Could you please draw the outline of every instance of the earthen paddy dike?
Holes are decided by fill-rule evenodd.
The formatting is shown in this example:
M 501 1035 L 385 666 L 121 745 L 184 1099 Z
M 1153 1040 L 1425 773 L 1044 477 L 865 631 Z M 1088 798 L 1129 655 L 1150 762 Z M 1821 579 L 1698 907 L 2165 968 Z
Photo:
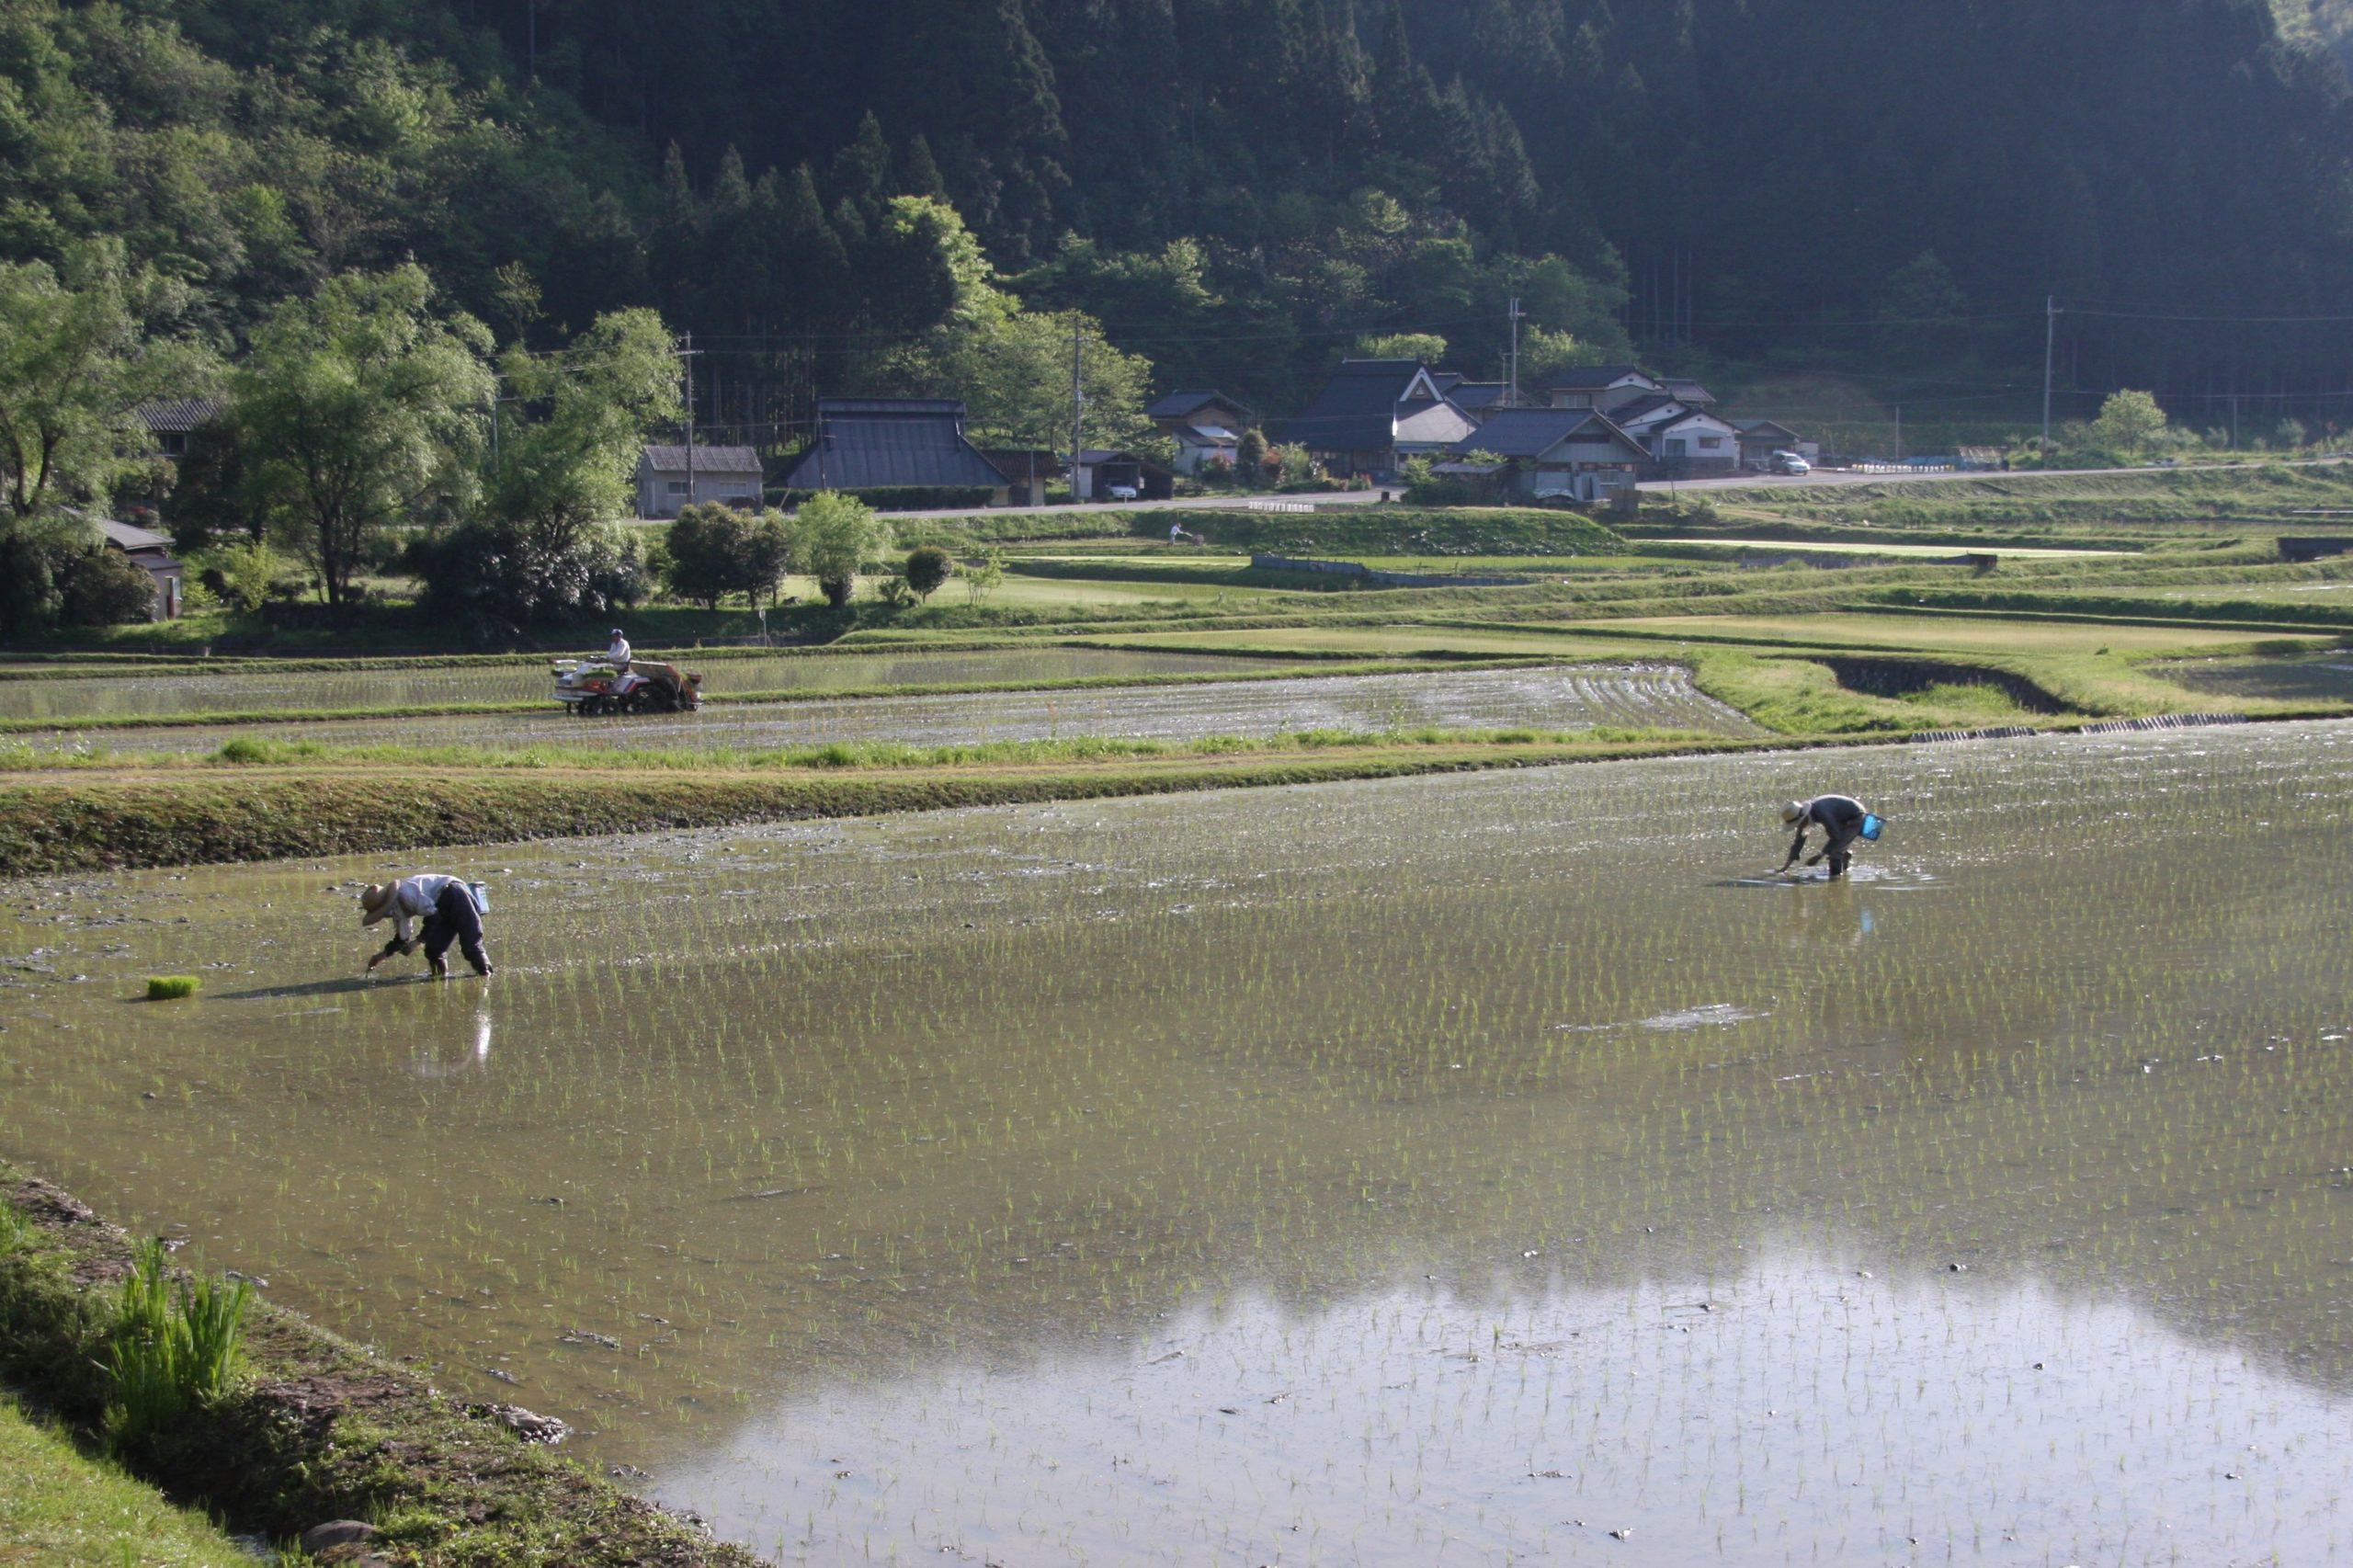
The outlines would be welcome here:
M 375 859 L 12 884 L 0 926 L 0 1148 L 338 1328 L 419 1361 L 441 1385 L 574 1419 L 586 1457 L 783 1560 L 1077 1562 L 2328 1561 L 2347 1550 L 2353 1356 L 2341 1302 L 2353 1247 L 2353 1007 L 2340 955 L 2353 896 L 2353 725 L 2302 725 L 1577 767 L 546 845 L 432 858 L 492 883 L 493 982 L 362 981 L 352 886 L 399 866 Z M 1893 824 L 1849 885 L 1779 884 L 1776 801 L 1832 787 L 1858 791 Z M 152 972 L 201 974 L 196 1001 L 130 1001 Z

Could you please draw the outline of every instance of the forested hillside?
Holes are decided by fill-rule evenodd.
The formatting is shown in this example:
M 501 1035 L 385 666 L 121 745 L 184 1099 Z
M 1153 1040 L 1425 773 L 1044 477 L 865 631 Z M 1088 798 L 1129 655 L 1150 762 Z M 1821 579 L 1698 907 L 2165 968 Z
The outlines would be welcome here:
M 55 259 L 79 236 L 112 233 L 183 281 L 216 333 L 233 338 L 273 300 L 342 269 L 417 259 L 445 293 L 505 335 L 558 336 L 620 305 L 653 304 L 701 346 L 706 406 L 749 435 L 788 437 L 817 390 L 936 384 L 953 370 L 935 335 L 957 312 L 1084 309 L 1168 384 L 1216 383 L 1279 411 L 1328 359 L 1371 333 L 1435 333 L 1466 369 L 1497 369 L 1509 297 L 1526 301 L 1532 360 L 1642 350 L 1685 365 L 1794 364 L 1921 380 L 1927 401 L 1982 402 L 2040 378 L 2045 295 L 2061 297 L 2063 378 L 2086 389 L 2152 385 L 2174 402 L 2232 391 L 2326 415 L 2347 386 L 2347 327 L 2291 318 L 2353 314 L 2353 132 L 2343 74 L 2302 17 L 2287 40 L 2268 0 L 1958 0 L 1928 9 L 1900 0 L 16 0 L 0 12 L 0 254 Z

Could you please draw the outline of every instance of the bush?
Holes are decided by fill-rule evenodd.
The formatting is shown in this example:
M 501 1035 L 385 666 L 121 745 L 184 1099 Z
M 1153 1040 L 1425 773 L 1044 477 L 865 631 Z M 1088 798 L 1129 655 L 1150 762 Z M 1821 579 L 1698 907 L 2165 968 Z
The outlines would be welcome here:
M 892 540 L 890 526 L 859 498 L 838 493 L 824 493 L 813 497 L 796 514 L 794 534 L 796 563 L 816 579 L 828 602 L 837 608 L 847 604 L 854 591 L 856 577 L 868 562 L 889 550 Z
M 475 518 L 414 540 L 403 556 L 403 567 L 423 582 L 426 608 L 494 633 L 603 616 L 638 605 L 653 585 L 640 541 L 616 528 L 598 525 L 580 531 L 567 546 L 551 550 L 538 545 L 520 524 Z
M 108 1365 L 114 1381 L 114 1402 L 108 1415 L 109 1433 L 118 1447 L 136 1449 L 172 1430 L 188 1412 L 226 1393 L 243 1364 L 242 1335 L 253 1291 L 248 1282 L 202 1278 L 171 1280 L 165 1250 L 159 1240 L 136 1244 L 132 1269 L 122 1284 L 109 1336 Z
M 102 545 L 70 555 L 59 580 L 62 619 L 68 626 L 87 627 L 142 622 L 154 618 L 155 582 L 149 573 L 119 551 Z
M 945 550 L 933 546 L 926 546 L 911 551 L 904 564 L 904 577 L 908 585 L 919 597 L 926 599 L 949 580 L 954 570 L 953 561 Z
M 199 987 L 199 977 L 187 975 L 150 976 L 146 983 L 147 1000 L 153 1001 L 182 999 L 195 994 Z
M 263 540 L 250 540 L 213 551 L 200 580 L 231 607 L 248 615 L 258 610 L 270 597 L 281 567 L 276 552 Z

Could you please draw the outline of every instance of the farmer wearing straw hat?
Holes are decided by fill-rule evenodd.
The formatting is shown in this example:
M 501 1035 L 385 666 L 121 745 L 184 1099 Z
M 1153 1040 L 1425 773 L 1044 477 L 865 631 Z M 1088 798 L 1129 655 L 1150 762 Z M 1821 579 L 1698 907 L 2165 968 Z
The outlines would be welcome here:
M 387 884 L 369 884 L 360 894 L 363 929 L 389 917 L 393 923 L 393 937 L 367 963 L 369 971 L 392 955 L 412 952 L 421 940 L 434 977 L 447 979 L 446 951 L 454 940 L 479 976 L 488 977 L 494 971 L 483 945 L 481 912 L 467 883 L 452 876 L 428 873 L 410 876 Z M 411 920 L 423 918 L 422 936 L 412 937 Z
M 1803 852 L 1809 829 L 1819 825 L 1826 835 L 1824 848 L 1804 861 L 1810 867 L 1828 858 L 1830 879 L 1844 877 L 1848 867 L 1853 842 L 1865 835 L 1871 814 L 1860 801 L 1846 795 L 1829 794 L 1806 801 L 1789 801 L 1780 811 L 1783 824 L 1796 829 L 1789 854 L 1779 870 L 1784 874 Z

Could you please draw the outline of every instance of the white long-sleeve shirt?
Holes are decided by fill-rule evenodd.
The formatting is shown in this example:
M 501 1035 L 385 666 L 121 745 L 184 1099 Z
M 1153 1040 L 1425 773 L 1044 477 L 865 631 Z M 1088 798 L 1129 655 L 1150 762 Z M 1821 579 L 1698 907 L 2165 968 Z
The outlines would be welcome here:
M 606 657 L 608 661 L 620 667 L 626 668 L 631 660 L 631 646 L 626 639 L 616 637 L 609 643 Z
M 459 879 L 446 874 L 424 873 L 402 879 L 393 884 L 390 915 L 396 938 L 404 945 L 412 939 L 411 920 L 432 915 L 443 891 L 453 885 L 463 887 Z

